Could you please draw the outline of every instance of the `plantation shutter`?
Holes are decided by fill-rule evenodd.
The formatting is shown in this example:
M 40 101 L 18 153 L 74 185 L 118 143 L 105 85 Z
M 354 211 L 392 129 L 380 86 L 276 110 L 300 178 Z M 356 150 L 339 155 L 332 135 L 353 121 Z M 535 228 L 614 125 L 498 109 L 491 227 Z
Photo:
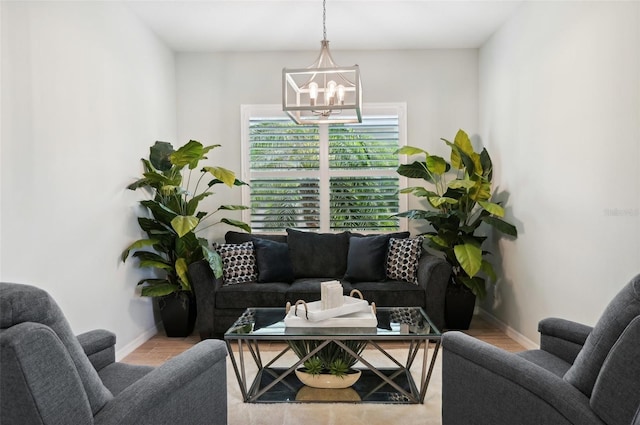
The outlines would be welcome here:
M 341 124 L 329 125 L 324 129 L 318 126 L 298 126 L 287 118 L 251 116 L 248 120 L 248 130 L 245 136 L 249 154 L 247 178 L 251 216 L 249 221 L 254 232 L 281 232 L 288 228 L 313 230 L 395 231 L 399 229 L 399 220 L 392 216 L 399 212 L 399 176 L 396 171 L 400 161 L 396 152 L 400 144 L 398 116 L 364 116 L 362 124 Z
M 335 230 L 356 229 L 364 231 L 392 231 L 398 229 L 398 219 L 391 216 L 399 212 L 399 178 L 396 170 L 399 165 L 399 158 L 395 152 L 399 147 L 399 132 L 397 116 L 385 117 L 365 117 L 360 125 L 329 126 L 329 133 L 330 203 L 330 229 Z
M 319 137 L 317 128 L 298 126 L 288 119 L 277 119 L 273 118 L 263 119 L 250 119 L 249 137 L 251 178 L 249 183 L 251 188 L 251 226 L 254 231 L 280 231 L 288 228 L 311 229 L 320 227 L 319 160 Z

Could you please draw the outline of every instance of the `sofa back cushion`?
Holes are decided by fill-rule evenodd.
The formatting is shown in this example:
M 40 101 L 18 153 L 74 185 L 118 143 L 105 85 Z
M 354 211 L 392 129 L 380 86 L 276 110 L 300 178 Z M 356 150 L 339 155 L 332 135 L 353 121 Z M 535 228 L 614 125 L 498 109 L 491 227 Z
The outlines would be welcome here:
M 346 271 L 349 242 L 349 232 L 335 233 L 317 233 L 300 231 L 292 229 L 287 229 L 287 239 L 289 247 L 289 253 L 293 268 L 295 278 L 309 277 L 313 278 L 320 277 L 342 278 Z
M 94 415 L 108 402 L 113 398 L 112 394 L 103 384 L 98 374 L 84 352 L 60 308 L 50 295 L 45 291 L 33 286 L 8 283 L 0 283 L 0 328 L 4 329 L 21 323 L 30 322 L 38 323 L 48 326 L 57 336 L 67 351 L 77 371 L 87 396 L 92 411 Z
M 590 405 L 597 415 L 609 425 L 625 425 L 630 424 L 640 403 L 640 316 L 636 316 L 627 327 L 612 348 L 603 364 L 593 390 Z
M 577 388 L 587 396 L 591 397 L 594 386 L 604 362 L 615 343 L 631 321 L 640 315 L 640 275 L 638 275 L 621 290 L 609 304 L 587 339 L 572 366 L 563 378 Z
M 32 322 L 23 322 L 5 329 L 0 329 L 0 424 L 62 424 L 85 425 L 94 423 L 90 404 L 82 382 L 72 359 L 63 343 L 53 330 L 44 324 Z

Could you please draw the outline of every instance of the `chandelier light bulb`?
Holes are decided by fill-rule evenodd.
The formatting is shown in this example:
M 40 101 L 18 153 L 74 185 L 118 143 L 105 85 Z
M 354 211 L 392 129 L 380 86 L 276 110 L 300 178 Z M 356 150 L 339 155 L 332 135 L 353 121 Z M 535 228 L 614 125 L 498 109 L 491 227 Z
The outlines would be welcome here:
M 326 95 L 327 99 L 326 103 L 332 106 L 335 102 L 336 90 L 336 82 L 332 80 L 330 80 L 327 84 Z
M 344 104 L 345 92 L 345 87 L 341 84 L 337 86 L 337 92 L 338 102 L 342 105 Z
M 318 84 L 315 82 L 310 82 L 308 87 L 309 87 L 310 106 L 315 106 L 318 95 Z

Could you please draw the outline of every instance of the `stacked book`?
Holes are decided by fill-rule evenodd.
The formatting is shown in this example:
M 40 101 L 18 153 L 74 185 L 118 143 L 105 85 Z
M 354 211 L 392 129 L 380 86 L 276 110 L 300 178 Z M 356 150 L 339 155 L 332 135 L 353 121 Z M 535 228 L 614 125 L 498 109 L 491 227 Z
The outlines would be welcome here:
M 334 280 L 334 281 L 321 282 L 321 310 L 329 310 L 334 308 L 338 308 L 344 305 L 343 289 L 342 284 L 338 281 Z

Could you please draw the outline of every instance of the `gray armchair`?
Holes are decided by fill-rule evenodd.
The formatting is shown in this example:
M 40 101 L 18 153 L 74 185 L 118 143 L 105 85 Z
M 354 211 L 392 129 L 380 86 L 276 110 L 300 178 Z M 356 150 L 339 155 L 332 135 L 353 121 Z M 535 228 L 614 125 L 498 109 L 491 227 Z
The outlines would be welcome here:
M 541 339 L 540 349 L 516 353 L 509 353 L 459 332 L 448 332 L 443 335 L 443 374 L 442 403 L 443 425 L 564 425 L 640 425 L 640 275 L 638 275 L 612 300 L 594 328 L 565 320 L 553 318 L 542 320 L 539 324 Z
M 223 342 L 212 340 L 204 341 L 157 368 L 131 365 L 115 362 L 115 334 L 100 329 L 75 337 L 61 310 L 47 292 L 31 286 L 5 283 L 0 284 L 0 424 L 72 424 L 76 425 L 93 424 L 227 424 L 226 377 L 226 348 Z

